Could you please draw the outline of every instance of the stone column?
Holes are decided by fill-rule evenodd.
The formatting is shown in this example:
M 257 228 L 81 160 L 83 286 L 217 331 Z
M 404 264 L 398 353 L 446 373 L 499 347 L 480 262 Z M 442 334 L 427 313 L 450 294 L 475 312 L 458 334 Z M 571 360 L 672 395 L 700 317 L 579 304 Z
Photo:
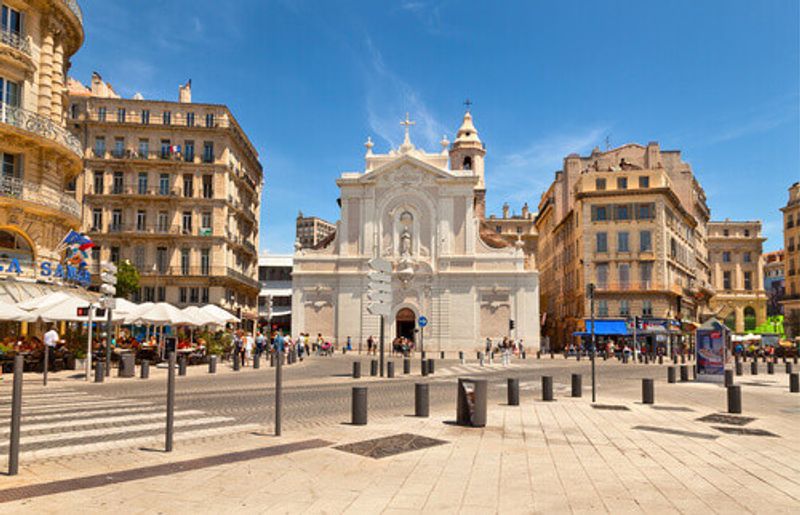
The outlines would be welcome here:
M 65 84 L 64 77 L 64 59 L 63 44 L 59 41 L 54 48 L 51 77 L 52 75 L 52 100 L 50 118 L 58 124 L 62 123 L 63 111 L 63 96 Z
M 52 68 L 54 39 L 52 34 L 47 28 L 43 27 L 45 34 L 42 40 L 42 45 L 40 51 L 39 80 L 38 113 L 45 117 L 50 117 L 52 100 Z
M 735 332 L 740 333 L 744 333 L 744 329 L 745 325 L 744 320 L 744 308 L 741 306 L 735 306 L 734 310 L 735 312 Z

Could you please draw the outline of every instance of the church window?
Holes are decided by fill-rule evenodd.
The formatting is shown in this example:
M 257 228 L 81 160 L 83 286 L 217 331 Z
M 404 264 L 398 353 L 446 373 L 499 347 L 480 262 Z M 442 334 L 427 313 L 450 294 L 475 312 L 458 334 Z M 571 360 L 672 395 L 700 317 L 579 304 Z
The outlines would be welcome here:
M 472 161 L 470 156 L 468 156 L 464 158 L 463 163 L 463 169 L 466 170 L 471 170 L 472 168 Z

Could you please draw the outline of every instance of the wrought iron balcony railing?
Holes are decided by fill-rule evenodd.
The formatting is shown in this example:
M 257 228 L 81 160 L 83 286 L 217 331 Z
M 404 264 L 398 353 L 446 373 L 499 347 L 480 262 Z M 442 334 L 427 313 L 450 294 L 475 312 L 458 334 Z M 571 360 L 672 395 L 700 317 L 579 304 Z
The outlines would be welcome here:
M 32 56 L 30 44 L 30 40 L 16 32 L 8 30 L 0 30 L 0 43 L 7 45 L 29 56 Z
M 54 141 L 66 147 L 79 157 L 82 157 L 82 147 L 79 140 L 65 129 L 50 119 L 33 112 L 0 101 L 0 123 L 4 123 Z
M 9 197 L 45 206 L 51 208 L 56 208 L 76 218 L 81 218 L 81 209 L 80 205 L 76 199 L 53 188 L 46 186 L 30 182 L 20 178 L 12 177 L 0 177 L 0 197 Z
M 73 14 L 77 17 L 78 21 L 83 25 L 83 16 L 82 11 L 76 0 L 62 0 Z

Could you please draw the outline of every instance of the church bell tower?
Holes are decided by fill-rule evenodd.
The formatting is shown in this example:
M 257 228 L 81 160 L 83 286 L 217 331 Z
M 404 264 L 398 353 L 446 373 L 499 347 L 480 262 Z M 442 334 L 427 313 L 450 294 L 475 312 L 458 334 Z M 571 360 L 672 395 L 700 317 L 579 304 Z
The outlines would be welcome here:
M 476 173 L 479 179 L 478 183 L 475 187 L 474 204 L 475 214 L 481 219 L 485 219 L 485 196 L 486 190 L 484 176 L 484 159 L 486 151 L 484 146 L 473 123 L 470 111 L 466 110 L 462 124 L 458 131 L 457 136 L 450 149 L 450 170 L 471 170 Z M 471 103 L 467 102 L 468 107 Z

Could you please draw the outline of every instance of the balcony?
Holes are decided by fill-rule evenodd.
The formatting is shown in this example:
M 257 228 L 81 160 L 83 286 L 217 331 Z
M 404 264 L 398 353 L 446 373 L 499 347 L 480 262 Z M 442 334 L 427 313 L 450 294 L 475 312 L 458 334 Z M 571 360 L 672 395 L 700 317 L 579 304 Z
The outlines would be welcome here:
M 256 280 L 230 267 L 222 266 L 205 266 L 201 265 L 158 267 L 155 268 L 152 265 L 144 267 L 143 275 L 162 275 L 178 277 L 190 277 L 229 278 L 244 283 L 253 288 L 258 288 L 259 284 Z
M 0 103 L 0 123 L 7 124 L 21 130 L 32 133 L 39 137 L 47 139 L 65 147 L 74 153 L 78 158 L 82 158 L 82 147 L 79 140 L 64 128 L 60 126 L 50 119 L 22 108 L 5 103 Z
M 682 294 L 682 288 L 677 285 L 669 285 L 653 281 L 629 281 L 627 282 L 619 282 L 615 283 L 607 282 L 603 284 L 599 283 L 595 285 L 596 292 L 601 293 L 639 292 L 671 292 L 679 295 Z
M 82 11 L 76 0 L 62 0 L 67 7 L 77 18 L 81 25 L 83 25 L 83 16 Z
M 114 149 L 110 151 L 104 148 L 94 148 L 92 151 L 92 157 L 98 159 L 130 160 L 139 161 L 154 161 L 179 164 L 181 163 L 194 164 L 216 164 L 212 155 L 212 160 L 201 159 L 197 154 L 191 154 L 187 155 L 180 152 L 160 151 L 140 151 L 129 149 L 122 150 Z
M 81 219 L 81 207 L 76 199 L 66 194 L 52 188 L 13 177 L 0 177 L 0 197 L 7 198 L 11 198 L 33 203 L 52 209 L 57 209 L 75 218 Z
M 8 30 L 0 30 L 0 43 L 8 46 L 32 58 L 32 54 L 30 44 L 30 40 L 16 32 Z

